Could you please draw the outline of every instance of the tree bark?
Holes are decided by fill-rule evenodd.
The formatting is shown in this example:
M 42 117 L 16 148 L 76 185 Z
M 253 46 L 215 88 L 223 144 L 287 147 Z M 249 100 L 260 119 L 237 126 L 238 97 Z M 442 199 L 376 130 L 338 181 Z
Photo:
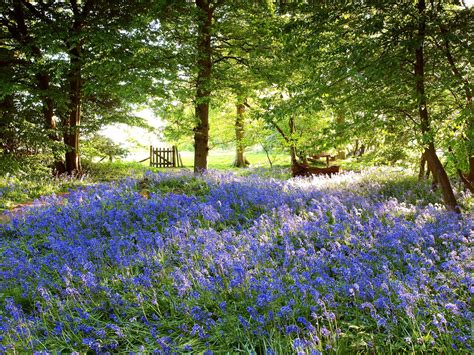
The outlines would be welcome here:
M 343 113 L 339 112 L 336 119 L 339 131 L 341 130 L 345 123 L 345 116 Z M 340 160 L 346 159 L 346 153 L 344 149 L 339 149 L 337 153 L 337 159 L 342 159 Z
M 273 167 L 273 163 L 270 157 L 270 154 L 269 149 L 268 149 L 263 145 L 262 144 L 262 149 L 263 149 L 265 153 L 271 169 Z
M 243 140 L 244 138 L 244 121 L 245 105 L 242 103 L 236 105 L 237 114 L 235 123 L 236 145 L 236 156 L 233 166 L 241 168 L 246 167 L 249 163 L 244 155 L 245 148 Z
M 74 15 L 74 21 L 71 28 L 69 37 L 65 43 L 69 49 L 69 73 L 68 77 L 69 89 L 69 105 L 66 120 L 65 118 L 66 126 L 64 132 L 64 140 L 67 150 L 65 154 L 66 173 L 70 174 L 81 173 L 81 166 L 79 146 L 80 136 L 81 113 L 82 91 L 82 46 L 83 40 L 81 36 L 85 21 L 89 13 L 92 1 L 85 1 L 81 12 L 76 1 L 72 1 L 71 4 Z
M 425 15 L 426 7 L 425 0 L 418 0 L 417 7 L 419 15 L 416 38 L 418 43 L 415 50 L 415 63 L 414 67 L 416 84 L 416 92 L 418 99 L 418 108 L 421 125 L 421 129 L 425 147 L 425 156 L 432 171 L 434 176 L 438 178 L 441 187 L 444 203 L 447 209 L 454 212 L 460 213 L 460 208 L 455 198 L 451 184 L 446 172 L 437 155 L 434 143 L 434 139 L 431 130 L 425 91 L 425 74 L 424 43 L 426 31 Z
M 438 176 L 437 174 L 433 174 L 434 168 L 431 164 L 433 164 L 428 160 L 426 156 L 426 152 L 424 151 L 421 156 L 420 162 L 419 179 L 419 180 L 428 179 L 430 175 L 430 173 L 433 173 L 432 184 L 431 184 L 433 192 L 434 190 L 435 192 L 438 188 L 439 183 Z M 426 167 L 426 173 L 425 170 L 425 165 Z
M 290 115 L 289 121 L 290 135 L 290 139 L 289 137 L 288 142 L 290 145 L 290 150 L 291 162 L 292 166 L 294 166 L 298 164 L 297 159 L 297 152 L 295 144 L 293 137 L 296 130 L 295 125 L 294 117 Z
M 195 148 L 194 161 L 194 172 L 200 172 L 207 169 L 207 160 L 209 148 L 208 144 L 209 138 L 209 107 L 211 91 L 210 87 L 210 83 L 212 68 L 211 26 L 212 26 L 213 9 L 210 7 L 209 0 L 196 0 L 196 5 L 200 13 L 198 32 L 197 48 L 198 58 L 197 63 L 198 71 L 196 83 L 195 115 L 198 123 L 194 129 L 194 144 Z
M 45 128 L 51 132 L 47 135 L 51 140 L 58 141 L 58 137 L 55 133 L 56 127 L 56 122 L 54 118 L 54 108 L 53 101 L 49 93 L 50 87 L 50 79 L 49 74 L 43 72 L 36 75 L 36 76 L 41 94 L 43 120 Z
M 352 156 L 354 156 L 354 158 L 357 154 L 359 149 L 359 139 L 356 139 L 355 145 L 354 148 L 352 152 Z
M 79 143 L 81 116 L 81 93 L 82 89 L 81 66 L 81 48 L 80 44 L 76 44 L 70 51 L 70 62 L 69 85 L 69 109 L 64 135 L 64 142 L 66 145 L 67 150 L 65 156 L 66 173 L 70 174 L 77 173 L 81 171 L 79 148 Z
M 424 153 L 422 153 L 420 159 L 419 170 L 418 179 L 419 181 L 424 180 L 425 176 L 425 172 L 426 160 Z
M 5 95 L 0 101 L 0 111 L 2 115 L 2 119 L 0 121 L 0 148 L 4 153 L 9 154 L 15 153 L 17 149 L 17 143 L 15 135 L 11 128 L 10 123 L 14 121 L 14 113 L 15 109 L 14 102 L 14 95 Z M 0 69 L 4 69 L 1 65 Z
M 47 130 L 52 130 L 48 136 L 51 139 L 56 141 L 59 139 L 54 132 L 56 128 L 56 123 L 54 117 L 54 107 L 50 92 L 50 74 L 46 71 L 39 71 L 35 76 L 38 88 L 40 93 L 40 97 L 42 104 L 42 110 L 44 126 Z M 11 35 L 24 46 L 30 49 L 32 55 L 35 60 L 40 61 L 43 56 L 40 48 L 36 45 L 35 45 L 26 25 L 25 16 L 23 5 L 20 0 L 13 0 L 13 13 L 16 24 L 16 31 L 10 30 Z

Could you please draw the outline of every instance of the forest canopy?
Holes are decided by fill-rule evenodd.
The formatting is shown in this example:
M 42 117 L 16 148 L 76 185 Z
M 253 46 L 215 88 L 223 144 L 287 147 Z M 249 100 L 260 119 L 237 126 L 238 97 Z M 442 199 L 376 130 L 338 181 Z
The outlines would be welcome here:
M 431 171 L 434 187 L 440 186 L 446 207 L 454 211 L 460 210 L 452 189 L 452 179 L 458 179 L 472 192 L 474 181 L 474 118 L 472 102 L 473 83 L 474 10 L 463 1 L 416 1 L 406 5 L 391 1 L 337 3 L 323 2 L 197 0 L 193 1 L 117 1 L 113 3 L 88 0 L 63 2 L 12 0 L 0 4 L 0 112 L 0 149 L 4 155 L 47 154 L 53 160 L 56 173 L 81 174 L 82 137 L 91 136 L 108 124 L 120 122 L 132 125 L 147 125 L 133 112 L 136 105 L 149 105 L 166 122 L 165 135 L 169 143 L 190 142 L 194 151 L 194 172 L 208 169 L 208 150 L 217 145 L 233 146 L 236 152 L 235 166 L 246 167 L 245 148 L 257 144 L 267 150 L 279 146 L 290 154 L 293 168 L 309 165 L 307 159 L 324 153 L 339 158 L 365 156 L 375 164 L 418 164 L 420 177 Z

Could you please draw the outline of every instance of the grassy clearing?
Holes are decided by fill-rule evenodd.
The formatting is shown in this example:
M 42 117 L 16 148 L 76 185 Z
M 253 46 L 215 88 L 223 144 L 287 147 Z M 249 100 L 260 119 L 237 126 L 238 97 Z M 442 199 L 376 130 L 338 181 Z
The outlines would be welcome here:
M 212 169 L 222 169 L 224 170 L 233 169 L 233 164 L 235 157 L 235 152 L 211 150 L 208 157 L 208 166 Z M 270 167 L 266 154 L 263 152 L 258 152 L 250 151 L 246 153 L 246 157 L 249 162 L 251 167 Z M 271 156 L 273 166 L 277 167 L 290 166 L 290 159 L 288 154 L 276 154 Z M 193 164 L 193 152 L 183 151 L 181 154 L 183 160 L 183 164 L 187 167 L 192 168 Z

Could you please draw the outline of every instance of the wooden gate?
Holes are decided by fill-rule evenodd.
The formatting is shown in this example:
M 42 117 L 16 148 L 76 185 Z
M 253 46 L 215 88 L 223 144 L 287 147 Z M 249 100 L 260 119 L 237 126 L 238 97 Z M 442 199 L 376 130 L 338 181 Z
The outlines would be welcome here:
M 150 145 L 150 167 L 164 167 L 162 168 L 171 167 L 175 168 L 178 167 L 183 167 L 181 157 L 176 146 L 174 146 L 171 148 L 156 148 Z

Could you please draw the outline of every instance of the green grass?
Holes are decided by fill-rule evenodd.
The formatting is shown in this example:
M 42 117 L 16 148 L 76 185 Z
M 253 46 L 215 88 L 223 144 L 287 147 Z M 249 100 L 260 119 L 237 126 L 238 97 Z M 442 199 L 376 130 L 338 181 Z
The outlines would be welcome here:
M 234 169 L 233 164 L 235 157 L 235 152 L 211 150 L 208 157 L 208 167 L 211 169 Z M 263 152 L 248 151 L 245 155 L 250 164 L 251 167 L 270 167 L 266 154 Z M 290 166 L 290 158 L 288 154 L 277 154 L 271 156 L 272 162 L 274 167 Z M 184 151 L 180 152 L 184 166 L 189 168 L 193 167 L 194 152 Z
M 157 171 L 158 169 L 150 167 L 148 161 L 141 163 L 137 162 L 115 161 L 113 162 L 87 163 L 83 163 L 83 168 L 86 175 L 92 180 L 98 182 L 104 182 L 113 181 L 129 177 L 136 178 L 141 178 L 147 170 Z
M 20 204 L 28 203 L 42 196 L 65 193 L 70 189 L 93 183 L 94 182 L 87 178 L 80 179 L 72 178 L 57 178 L 50 176 L 44 176 L 42 177 L 34 176 L 26 178 L 25 177 L 9 176 L 0 177 L 0 212 L 14 208 Z

